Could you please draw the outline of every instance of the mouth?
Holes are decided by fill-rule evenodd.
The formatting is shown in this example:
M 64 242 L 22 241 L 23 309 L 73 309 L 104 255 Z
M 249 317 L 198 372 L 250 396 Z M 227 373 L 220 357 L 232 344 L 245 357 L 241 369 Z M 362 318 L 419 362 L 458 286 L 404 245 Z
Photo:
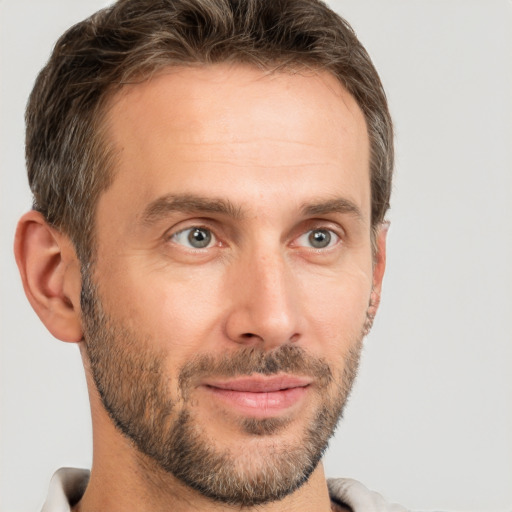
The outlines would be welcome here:
M 243 414 L 258 418 L 273 417 L 288 411 L 299 404 L 304 398 L 313 383 L 311 378 L 282 375 L 278 376 L 252 376 L 226 380 L 214 380 L 203 383 L 202 386 L 214 400 L 218 401 L 224 406 Z

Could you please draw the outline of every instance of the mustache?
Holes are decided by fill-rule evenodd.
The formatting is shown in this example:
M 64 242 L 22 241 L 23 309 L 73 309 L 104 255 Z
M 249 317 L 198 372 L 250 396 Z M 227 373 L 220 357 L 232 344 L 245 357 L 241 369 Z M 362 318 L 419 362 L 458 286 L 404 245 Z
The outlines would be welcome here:
M 325 388 L 332 382 L 333 376 L 330 367 L 323 358 L 317 358 L 307 353 L 303 348 L 293 345 L 282 345 L 277 348 L 267 352 L 254 348 L 243 348 L 235 352 L 231 352 L 220 355 L 203 354 L 199 355 L 184 365 L 179 374 L 179 387 L 186 395 L 186 390 L 191 388 L 195 382 L 208 377 L 215 377 L 230 378 L 257 374 L 269 376 L 283 373 L 314 378 L 319 388 Z

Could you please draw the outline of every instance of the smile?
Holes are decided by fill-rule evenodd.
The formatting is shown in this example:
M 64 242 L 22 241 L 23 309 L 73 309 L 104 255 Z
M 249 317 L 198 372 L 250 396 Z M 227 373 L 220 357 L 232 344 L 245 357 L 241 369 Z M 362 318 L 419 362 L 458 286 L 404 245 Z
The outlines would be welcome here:
M 261 418 L 275 416 L 289 409 L 300 402 L 307 393 L 312 381 L 311 379 L 302 377 L 282 376 L 269 377 L 261 376 L 259 377 L 247 377 L 226 381 L 215 381 L 204 383 L 203 388 L 215 399 L 221 401 L 224 405 L 237 410 L 242 414 Z

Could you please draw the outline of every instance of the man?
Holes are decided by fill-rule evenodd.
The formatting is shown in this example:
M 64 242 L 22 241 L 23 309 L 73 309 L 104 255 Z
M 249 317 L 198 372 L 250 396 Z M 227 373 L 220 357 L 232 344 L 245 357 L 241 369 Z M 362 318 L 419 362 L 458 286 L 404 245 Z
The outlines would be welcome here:
M 392 126 L 382 85 L 368 56 L 347 23 L 316 1 L 185 0 L 180 2 L 124 0 L 66 31 L 38 78 L 27 107 L 27 164 L 35 208 L 20 219 L 14 249 L 26 293 L 41 320 L 56 338 L 79 345 L 87 376 L 94 434 L 92 471 L 62 470 L 55 475 L 44 511 L 262 510 L 266 511 L 397 510 L 353 480 L 326 481 L 320 460 L 339 419 L 356 374 L 362 339 L 369 331 L 378 306 L 385 265 L 386 222 L 393 163 Z

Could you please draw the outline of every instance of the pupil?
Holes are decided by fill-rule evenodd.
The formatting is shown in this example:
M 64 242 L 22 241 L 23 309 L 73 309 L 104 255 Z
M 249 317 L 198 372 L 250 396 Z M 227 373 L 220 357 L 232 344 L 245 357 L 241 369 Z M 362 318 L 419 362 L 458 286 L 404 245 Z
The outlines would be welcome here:
M 209 231 L 204 229 L 196 228 L 191 231 L 188 237 L 190 244 L 195 248 L 203 248 L 209 245 L 211 239 L 211 235 Z
M 312 246 L 316 248 L 324 248 L 328 246 L 331 240 L 331 235 L 328 231 L 324 230 L 317 230 L 312 232 L 309 236 L 309 240 Z

